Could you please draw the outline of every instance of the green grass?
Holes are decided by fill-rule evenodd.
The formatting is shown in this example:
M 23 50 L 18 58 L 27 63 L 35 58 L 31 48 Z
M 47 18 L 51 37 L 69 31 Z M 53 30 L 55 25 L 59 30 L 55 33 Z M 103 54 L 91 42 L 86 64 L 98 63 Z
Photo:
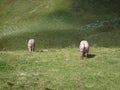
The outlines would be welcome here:
M 8 89 L 15 90 L 27 90 L 25 89 L 34 90 L 84 90 L 119 90 L 120 86 L 119 87 L 120 81 L 120 71 L 119 73 L 120 63 L 119 59 L 120 49 L 118 48 L 95 48 L 91 47 L 90 52 L 94 57 L 91 57 L 87 59 L 81 60 L 78 48 L 73 48 L 55 49 L 51 49 L 50 48 L 48 52 L 38 52 L 28 53 L 30 52 L 19 50 L 21 51 L 16 51 L 10 52 L 12 51 L 4 52 L 0 52 L 0 70 L 1 68 L 0 75 L 0 89 L 5 90 L 10 90 Z
M 94 0 L 91 1 L 83 0 L 83 5 L 81 2 L 82 0 L 74 0 L 76 1 L 68 0 L 23 0 L 1 0 L 0 3 L 0 64 L 0 90 L 119 90 L 120 88 L 120 34 L 120 30 L 119 24 L 120 26 L 119 9 L 119 3 L 116 5 L 114 1 L 115 6 L 111 7 L 110 4 L 112 1 L 107 2 L 103 0 L 94 2 Z M 90 47 L 90 53 L 89 58 L 82 60 L 80 57 L 79 44 L 82 39 L 88 40 Z M 34 37 L 36 44 L 35 52 L 29 53 L 27 49 L 27 40 Z M 47 48 L 48 52 L 40 52 L 40 51 Z M 106 2 L 102 5 L 98 3 L 103 3 L 103 1 Z M 99 8 L 94 8 L 94 6 L 97 7 Z M 79 7 L 79 3 L 81 4 Z M 111 10 L 116 9 L 113 11 Z M 98 26 L 103 25 L 100 27 Z
M 9 51 L 10 50 L 14 51 L 19 50 L 26 50 L 27 44 L 27 40 L 30 38 L 34 38 L 36 42 L 36 51 L 40 51 L 38 50 L 43 49 L 55 48 L 53 49 L 59 48 L 74 47 L 78 47 L 81 40 L 84 39 L 88 40 L 88 41 L 90 44 L 90 46 L 97 47 L 107 47 L 112 48 L 119 47 L 120 45 L 120 39 L 119 32 L 120 34 L 119 28 L 115 29 L 113 28 L 110 30 L 109 28 L 107 32 L 107 28 L 103 26 L 104 27 L 94 30 L 85 30 L 69 29 L 69 26 L 68 29 L 61 29 L 62 27 L 59 29 L 45 29 L 41 30 L 34 28 L 33 30 L 33 28 L 29 31 L 22 32 L 10 34 L 11 35 L 7 35 L 0 40 L 0 50 L 1 50 L 5 49 Z

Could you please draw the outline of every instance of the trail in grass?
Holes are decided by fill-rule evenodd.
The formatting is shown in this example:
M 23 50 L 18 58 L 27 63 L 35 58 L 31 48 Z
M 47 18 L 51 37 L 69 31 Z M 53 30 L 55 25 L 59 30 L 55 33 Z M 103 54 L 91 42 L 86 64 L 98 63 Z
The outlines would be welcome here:
M 120 20 L 120 18 L 117 18 L 116 16 L 116 18 L 108 20 L 98 20 L 92 23 L 87 24 L 80 27 L 82 28 L 79 29 L 84 30 L 94 30 L 100 27 L 104 27 L 103 26 L 110 23 L 114 25 L 115 24 L 119 24 Z

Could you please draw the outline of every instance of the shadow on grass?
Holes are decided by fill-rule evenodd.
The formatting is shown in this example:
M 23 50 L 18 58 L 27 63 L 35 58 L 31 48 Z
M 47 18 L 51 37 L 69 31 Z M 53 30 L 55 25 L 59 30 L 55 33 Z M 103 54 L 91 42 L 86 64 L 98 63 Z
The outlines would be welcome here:
M 88 58 L 93 58 L 97 55 L 94 54 L 88 54 Z

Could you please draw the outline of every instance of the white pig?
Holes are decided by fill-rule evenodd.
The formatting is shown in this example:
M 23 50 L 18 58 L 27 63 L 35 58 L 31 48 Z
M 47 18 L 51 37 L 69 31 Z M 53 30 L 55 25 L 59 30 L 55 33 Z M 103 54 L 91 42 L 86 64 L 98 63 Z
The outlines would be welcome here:
M 35 40 L 33 39 L 29 39 L 28 44 L 28 48 L 29 52 L 33 52 L 35 49 Z
M 89 49 L 89 44 L 86 40 L 82 40 L 80 43 L 79 50 L 80 48 L 80 52 L 82 59 L 84 57 L 88 57 Z

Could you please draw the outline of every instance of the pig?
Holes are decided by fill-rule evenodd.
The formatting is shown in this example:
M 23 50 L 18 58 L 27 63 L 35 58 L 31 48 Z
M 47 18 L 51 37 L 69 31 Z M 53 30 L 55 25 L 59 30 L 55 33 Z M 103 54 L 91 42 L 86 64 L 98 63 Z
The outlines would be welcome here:
M 83 57 L 88 57 L 89 49 L 89 45 L 88 41 L 84 40 L 83 39 L 80 43 L 79 49 L 80 51 L 81 57 L 83 60 Z
M 35 40 L 33 39 L 29 39 L 28 42 L 28 48 L 29 52 L 33 52 L 35 49 Z

